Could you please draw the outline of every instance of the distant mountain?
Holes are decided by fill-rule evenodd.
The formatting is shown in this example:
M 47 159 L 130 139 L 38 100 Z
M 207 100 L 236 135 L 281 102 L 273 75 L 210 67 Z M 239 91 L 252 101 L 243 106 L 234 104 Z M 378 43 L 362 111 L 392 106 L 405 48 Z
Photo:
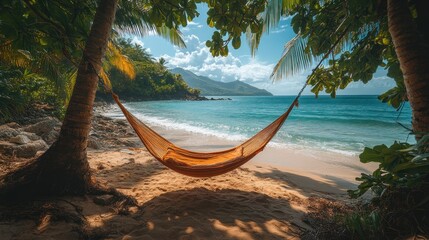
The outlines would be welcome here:
M 195 74 L 190 71 L 179 68 L 175 68 L 169 71 L 182 76 L 182 77 L 190 87 L 195 88 L 201 90 L 201 95 L 206 96 L 272 96 L 272 94 L 266 90 L 257 88 L 250 85 L 241 81 L 223 82 L 216 81 L 204 76 L 199 76 Z

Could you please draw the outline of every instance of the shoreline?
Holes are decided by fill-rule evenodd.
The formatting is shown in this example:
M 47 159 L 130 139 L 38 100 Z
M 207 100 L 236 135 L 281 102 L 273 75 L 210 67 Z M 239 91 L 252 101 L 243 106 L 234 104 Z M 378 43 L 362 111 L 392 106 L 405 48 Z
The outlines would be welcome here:
M 362 172 L 369 174 L 377 166 L 373 165 L 360 163 L 358 156 L 353 156 L 321 150 L 301 148 L 280 148 L 267 145 L 265 149 L 248 162 L 241 166 L 241 168 L 247 168 L 253 171 L 265 173 L 270 172 L 280 175 L 296 175 L 296 185 L 305 184 L 305 182 L 299 182 L 299 176 L 308 177 L 312 179 L 330 185 L 322 192 L 340 194 L 338 195 L 346 194 L 346 191 L 357 186 L 355 178 L 360 176 Z M 240 141 L 225 140 L 215 136 L 205 135 L 201 135 L 180 130 L 175 130 L 163 128 L 159 126 L 154 126 L 153 129 L 167 139 L 180 147 L 195 151 L 207 152 L 224 150 L 235 146 L 241 143 Z M 307 190 L 311 190 L 318 191 L 317 186 L 306 185 Z
M 240 168 L 247 168 L 253 171 L 263 173 L 272 172 L 295 175 L 297 185 L 300 185 L 299 180 L 299 176 L 307 177 L 327 185 L 322 192 L 333 193 L 339 196 L 341 195 L 346 196 L 346 190 L 355 188 L 358 184 L 355 178 L 361 176 L 361 173 L 371 173 L 377 166 L 374 164 L 364 164 L 359 161 L 359 157 L 355 155 L 344 154 L 327 150 L 313 148 L 309 149 L 304 146 L 299 147 L 291 144 L 279 147 L 276 142 L 274 146 L 267 145 L 265 149 Z M 170 127 L 164 127 L 146 123 L 153 129 L 161 135 L 178 146 L 184 148 L 194 151 L 206 152 L 224 150 L 235 146 L 243 142 L 242 141 L 230 140 L 211 135 L 192 132 L 180 129 L 173 129 Z M 103 116 L 115 119 L 121 119 L 125 120 L 124 117 L 119 117 L 110 111 L 115 109 L 117 105 L 108 105 L 109 112 L 103 111 Z M 317 187 L 307 185 L 308 190 L 318 191 Z
M 125 209 L 111 202 L 114 196 L 107 194 L 99 196 L 87 195 L 83 197 L 66 196 L 39 202 L 40 207 L 28 204 L 13 206 L 0 204 L 0 211 L 19 218 L 0 219 L 0 235 L 7 239 L 78 239 L 82 231 L 86 236 L 102 239 L 280 239 L 299 239 L 310 235 L 315 231 L 320 231 L 318 214 L 334 217 L 332 213 L 339 214 L 352 210 L 351 203 L 357 201 L 347 197 L 346 190 L 356 185 L 354 178 L 367 169 L 358 164 L 357 158 L 324 151 L 311 151 L 304 149 L 284 149 L 267 146 L 265 150 L 247 163 L 232 171 L 218 176 L 206 178 L 197 178 L 185 176 L 168 169 L 150 155 L 125 120 L 103 117 L 100 113 L 106 113 L 109 106 L 96 107 L 88 154 L 88 160 L 94 179 L 103 186 L 111 187 L 136 200 L 137 206 Z M 155 126 L 155 130 L 174 143 L 191 150 L 208 151 L 223 149 L 237 145 L 238 141 L 230 141 L 212 136 L 199 135 Z M 78 215 L 85 219 L 84 224 L 77 222 L 51 218 L 49 214 L 44 217 L 37 213 L 34 218 L 19 219 L 20 214 L 47 210 L 42 206 L 55 206 L 61 214 L 73 216 Z M 0 172 L 4 173 L 23 164 L 25 160 L 11 158 L 0 161 Z M 15 126 L 17 130 L 26 129 L 31 126 Z

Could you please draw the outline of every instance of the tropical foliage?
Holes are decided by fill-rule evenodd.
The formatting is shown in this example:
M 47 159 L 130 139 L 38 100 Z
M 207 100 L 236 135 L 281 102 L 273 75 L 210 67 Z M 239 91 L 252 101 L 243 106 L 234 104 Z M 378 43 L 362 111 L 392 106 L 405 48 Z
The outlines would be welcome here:
M 377 69 L 382 68 L 386 69 L 387 75 L 395 80 L 397 86 L 380 96 L 381 100 L 390 104 L 397 109 L 402 102 L 407 100 L 403 77 L 388 29 L 386 10 L 386 3 L 382 1 L 359 0 L 345 1 L 336 1 L 296 0 L 290 1 L 274 0 L 269 2 L 265 11 L 261 16 L 265 24 L 264 30 L 268 31 L 278 23 L 281 17 L 291 17 L 291 25 L 297 35 L 286 44 L 282 55 L 275 67 L 272 74 L 272 80 L 277 81 L 301 72 L 312 66 L 313 62 L 329 51 L 331 46 L 340 38 L 340 43 L 334 48 L 329 59 L 316 72 L 310 83 L 313 87 L 312 90 L 316 95 L 320 92 L 324 91 L 334 97 L 338 89 L 345 89 L 351 82 L 358 81 L 366 83 L 372 79 Z M 255 51 L 260 38 L 254 37 L 251 43 Z M 415 18 L 423 18 L 416 12 L 415 2 L 411 2 Z
M 53 105 L 58 111 L 57 116 L 61 116 L 69 101 L 77 74 L 77 68 L 84 46 L 85 40 L 95 13 L 96 1 L 13 1 L 2 3 L 0 17 L 0 73 L 2 77 L 0 87 L 2 102 L 0 106 L 0 118 L 4 121 L 21 112 L 35 102 L 40 101 Z M 185 46 L 177 29 L 170 29 L 163 25 L 158 26 L 146 21 L 149 17 L 143 14 L 143 6 L 129 1 L 122 1 L 118 11 L 117 26 L 117 33 L 113 35 L 112 40 L 120 35 L 119 33 L 129 32 L 143 36 L 151 32 L 157 33 L 179 46 Z M 131 79 L 135 77 L 134 66 L 115 44 L 111 41 L 104 62 L 104 70 L 101 74 L 108 85 L 108 71 L 115 69 Z
M 124 54 L 125 54 L 132 64 L 135 76 L 125 76 L 122 72 L 115 68 L 111 69 L 109 72 L 109 77 L 111 80 L 113 90 L 124 100 L 142 100 L 165 99 L 193 99 L 199 96 L 199 90 L 189 88 L 181 76 L 170 73 L 163 64 L 165 60 L 155 61 L 140 45 L 134 44 L 128 39 L 118 39 L 116 43 L 118 48 Z M 107 100 L 111 100 L 111 96 L 103 93 L 102 89 L 99 95 L 100 96 Z M 131 77 L 133 80 L 129 81 Z
M 374 79 L 374 73 L 380 68 L 384 68 L 388 77 L 393 78 L 397 85 L 378 98 L 397 108 L 410 99 L 413 112 L 413 130 L 418 140 L 417 144 L 395 143 L 389 147 L 381 145 L 366 149 L 360 156 L 361 162 L 366 163 L 370 162 L 380 164 L 372 174 L 364 174 L 356 180 L 361 182 L 357 190 L 350 190 L 349 194 L 356 198 L 370 191 L 375 195 L 371 203 L 345 219 L 348 231 L 352 234 L 352 238 L 371 239 L 396 238 L 402 234 L 411 235 L 428 235 L 429 223 L 427 217 L 429 213 L 429 165 L 427 125 L 428 93 L 417 89 L 427 89 L 427 72 L 424 68 L 427 63 L 429 32 L 427 25 L 429 5 L 426 1 L 417 1 L 396 0 L 389 1 L 351 0 L 347 1 L 333 0 L 328 1 L 310 0 L 270 0 L 262 17 L 267 32 L 278 23 L 281 17 L 289 17 L 296 36 L 286 44 L 282 56 L 273 70 L 272 79 L 276 81 L 298 73 L 314 65 L 314 60 L 319 60 L 329 54 L 330 56 L 321 66 L 313 70 L 307 81 L 312 86 L 311 90 L 316 96 L 323 91 L 335 97 L 338 89 L 344 89 L 352 82 L 359 81 L 366 83 Z M 251 48 L 256 50 L 260 37 L 256 34 L 251 35 Z M 402 51 L 402 59 L 396 55 L 400 47 Z M 401 71 L 400 64 L 402 68 L 407 67 L 407 76 Z M 415 42 L 406 41 L 398 42 L 404 39 L 410 39 L 411 35 Z M 396 35 L 396 47 L 393 39 Z M 411 66 L 411 60 L 415 60 Z
M 15 84 L 11 83 L 10 79 L 14 78 L 14 77 L 20 73 L 15 72 L 11 72 L 1 71 L 0 74 L 0 123 L 10 120 L 13 116 L 18 114 L 24 110 L 25 106 L 25 101 L 22 97 L 19 91 Z
M 91 111 L 96 87 L 96 74 L 100 75 L 108 87 L 111 83 L 118 93 L 129 92 L 131 98 L 139 98 L 143 95 L 152 99 L 156 93 L 166 99 L 168 94 L 192 94 L 179 77 L 169 74 L 163 66 L 163 59 L 156 63 L 141 48 L 116 38 L 125 32 L 142 35 L 152 32 L 162 35 L 178 46 L 184 46 L 178 28 L 185 25 L 198 15 L 196 4 L 205 1 L 209 6 L 207 24 L 215 29 L 211 39 L 205 43 L 213 56 L 224 56 L 228 54 L 228 46 L 240 48 L 242 33 L 246 33 L 252 49 L 256 49 L 263 30 L 268 31 L 284 16 L 292 18 L 292 26 L 297 35 L 286 45 L 282 56 L 273 73 L 273 80 L 281 79 L 290 73 L 295 74 L 307 67 L 312 66 L 314 60 L 326 55 L 330 56 L 323 66 L 315 70 L 313 77 L 309 81 L 315 94 L 323 91 L 335 96 L 338 89 L 342 89 L 354 81 L 369 82 L 379 67 L 385 68 L 388 76 L 394 79 L 397 86 L 383 95 L 381 99 L 397 107 L 411 95 L 406 95 L 404 80 L 388 26 L 385 1 L 357 0 L 342 1 L 296 0 L 216 1 L 150 0 L 146 1 L 106 0 L 101 1 L 61 0 L 13 0 L 2 3 L 0 15 L 0 59 L 2 80 L 0 81 L 1 115 L 8 117 L 22 109 L 18 103 L 42 100 L 50 101 L 51 97 L 63 96 L 66 103 L 73 86 L 75 90 L 58 140 L 42 157 L 8 175 L 10 188 L 30 194 L 85 193 L 93 183 L 86 156 L 87 141 L 90 130 Z M 362 175 L 359 189 L 350 193 L 354 196 L 359 196 L 370 189 L 375 191 L 379 203 L 372 215 L 359 216 L 350 222 L 360 224 L 361 233 L 367 224 L 390 223 L 392 218 L 395 223 L 408 212 L 412 214 L 405 224 L 392 224 L 385 229 L 415 226 L 416 231 L 424 233 L 427 219 L 427 137 L 422 137 L 416 146 L 396 143 L 390 147 L 380 146 L 365 150 L 361 157 L 364 162 L 377 162 L 381 166 L 371 175 Z M 413 19 L 419 28 L 427 26 L 421 19 L 426 15 L 415 6 L 420 0 L 410 1 Z M 116 8 L 115 30 L 110 35 Z M 137 79 L 125 84 L 125 78 Z M 399 0 L 386 2 L 405 2 Z M 92 51 L 98 47 L 101 51 Z M 104 54 L 105 46 L 108 51 Z
M 0 68 L 0 123 L 6 122 L 16 118 L 16 117 L 21 115 L 25 110 L 30 109 L 35 105 L 43 105 L 48 104 L 47 108 L 50 109 L 52 114 L 61 118 L 64 112 L 64 103 L 58 93 L 58 89 L 53 82 L 46 78 L 26 70 L 21 70 L 16 68 L 8 69 Z
M 375 194 L 375 197 L 380 197 L 385 193 L 387 189 L 396 188 L 408 188 L 419 187 L 425 184 L 429 184 L 428 180 L 429 172 L 429 155 L 428 151 L 429 135 L 424 135 L 417 143 L 413 145 L 406 143 L 400 143 L 396 142 L 388 148 L 386 145 L 379 145 L 372 148 L 366 148 L 360 156 L 360 161 L 363 163 L 378 163 L 379 167 L 371 174 L 364 174 L 363 172 L 361 177 L 356 179 L 361 182 L 357 190 L 350 190 L 349 193 L 352 197 L 358 197 L 370 190 Z M 429 202 L 429 199 L 424 200 Z
M 354 198 L 359 197 L 371 190 L 374 198 L 359 212 L 348 216 L 346 223 L 350 232 L 351 232 L 363 239 L 371 235 L 373 239 L 382 238 L 395 238 L 404 234 L 411 235 L 429 235 L 429 220 L 427 217 L 429 213 L 429 198 L 427 193 L 429 189 L 429 135 L 424 135 L 416 144 L 400 143 L 396 142 L 388 148 L 386 145 L 379 145 L 372 148 L 365 148 L 364 152 L 359 156 L 362 163 L 375 163 L 379 164 L 378 168 L 371 174 L 367 174 L 363 173 L 357 180 L 361 182 L 356 190 L 349 190 L 349 195 Z
M 58 107 L 66 107 L 70 99 L 83 49 L 97 6 L 97 1 L 58 1 L 52 2 L 47 0 L 23 1 L 14 0 L 2 4 L 2 11 L 0 15 L 0 64 L 6 68 L 38 76 L 51 82 L 61 103 Z M 185 25 L 199 14 L 195 5 L 201 1 L 124 1 L 120 0 L 118 4 L 115 25 L 103 64 L 103 70 L 99 73 L 106 85 L 110 85 L 110 78 L 118 79 L 114 86 L 119 88 L 117 93 L 123 93 L 121 86 L 128 85 L 121 82 L 125 78 L 134 79 L 136 75 L 133 64 L 128 60 L 127 53 L 122 53 L 120 48 L 114 43 L 114 39 L 124 34 L 134 34 L 143 37 L 148 34 L 157 33 L 179 47 L 185 46 L 178 28 Z M 264 9 L 264 1 L 243 1 L 208 1 L 209 9 L 207 22 L 209 26 L 216 29 L 213 34 L 212 40 L 207 43 L 215 56 L 228 54 L 228 44 L 232 44 L 235 49 L 241 46 L 241 34 L 250 28 L 254 32 L 258 32 L 262 27 L 262 21 L 256 17 Z M 139 63 L 140 75 L 138 80 L 128 84 L 137 88 L 129 88 L 131 98 L 138 99 L 172 98 L 179 92 L 180 97 L 187 94 L 194 95 L 198 92 L 190 92 L 177 77 L 166 75 L 168 82 L 176 82 L 174 87 L 161 86 L 167 82 L 156 79 L 155 74 L 167 74 L 162 68 L 152 69 L 156 65 Z M 3 105 L 3 112 L 10 114 L 16 111 Z M 10 95 L 4 98 L 16 98 L 16 93 L 12 91 L 4 91 Z M 145 93 L 141 94 L 138 89 L 144 89 Z M 149 76 L 144 76 L 143 72 L 149 72 Z M 143 77 L 149 77 L 144 84 Z M 119 71 L 127 77 L 119 76 Z
M 105 56 L 109 57 L 105 50 L 116 48 L 111 39 L 125 32 L 140 33 L 154 32 L 164 35 L 171 41 L 180 40 L 177 27 L 184 26 L 197 15 L 196 4 L 202 2 L 208 3 L 210 13 L 208 24 L 218 29 L 212 34 L 215 38 L 210 47 L 213 55 L 226 55 L 228 51 L 227 45 L 233 40 L 233 47 L 239 47 L 240 35 L 250 28 L 257 32 L 261 23 L 257 16 L 264 8 L 265 0 L 250 1 L 242 0 L 232 2 L 228 1 L 173 0 L 165 1 L 152 0 L 144 1 L 109 0 L 97 1 L 60 1 L 36 0 L 15 0 L 10 3 L 3 3 L 8 14 L 0 14 L 0 27 L 14 25 L 14 18 L 26 19 L 30 16 L 36 22 L 40 24 L 34 32 L 35 39 L 42 39 L 36 44 L 43 45 L 51 43 L 44 38 L 57 37 L 47 52 L 60 53 L 60 63 L 73 64 L 77 71 L 71 71 L 71 76 L 76 76 L 74 81 L 70 81 L 73 89 L 58 139 L 47 151 L 34 161 L 2 177 L 4 185 L 0 192 L 8 195 L 86 193 L 97 187 L 92 179 L 86 153 L 91 125 L 91 118 L 99 77 L 104 80 L 105 86 L 111 84 L 106 67 Z M 18 53 L 30 56 L 35 56 L 28 47 L 21 47 L 14 42 L 23 43 L 21 31 L 12 32 L 16 29 L 25 30 L 35 25 L 27 24 L 7 29 L 0 29 L 2 33 L 0 46 L 10 47 L 14 55 Z M 134 75 L 125 62 L 121 60 L 121 66 L 114 66 L 130 76 Z M 82 21 L 82 28 L 76 28 L 73 21 Z M 114 57 L 111 66 L 119 59 L 127 59 Z M 21 11 L 15 11 L 15 5 Z M 117 55 L 114 50 L 111 56 Z M 12 59 L 5 57 L 6 62 Z M 69 57 L 76 54 L 77 58 Z M 9 22 L 3 25 L 2 21 Z

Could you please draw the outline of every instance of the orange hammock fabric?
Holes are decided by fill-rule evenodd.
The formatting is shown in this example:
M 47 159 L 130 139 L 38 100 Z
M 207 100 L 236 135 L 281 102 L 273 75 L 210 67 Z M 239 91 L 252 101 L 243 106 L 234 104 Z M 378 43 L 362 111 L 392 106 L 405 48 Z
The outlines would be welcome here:
M 263 150 L 268 143 L 274 136 L 280 128 L 297 102 L 297 97 L 287 110 L 287 111 L 266 127 L 245 142 L 233 148 L 216 152 L 195 152 L 180 148 L 161 136 L 131 114 L 121 103 L 117 95 L 112 93 L 113 98 L 118 105 L 128 121 L 150 153 L 159 161 L 170 169 L 182 174 L 194 177 L 209 177 L 219 175 L 234 170 L 248 161 L 253 157 Z

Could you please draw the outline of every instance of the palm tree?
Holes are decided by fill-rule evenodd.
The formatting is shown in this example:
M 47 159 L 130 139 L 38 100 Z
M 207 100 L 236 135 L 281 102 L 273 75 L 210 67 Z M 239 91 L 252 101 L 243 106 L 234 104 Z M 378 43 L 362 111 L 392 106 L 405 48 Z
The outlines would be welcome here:
M 412 109 L 413 119 L 413 130 L 416 134 L 417 138 L 421 137 L 424 133 L 429 133 L 429 48 L 428 43 L 429 39 L 425 39 L 419 33 L 409 11 L 407 0 L 387 0 L 387 10 L 389 29 L 404 78 L 404 81 L 409 101 Z M 426 2 L 426 10 L 425 14 L 429 11 L 429 7 Z
M 104 76 L 104 80 L 108 81 L 102 68 L 103 64 L 102 60 L 105 56 L 107 48 L 109 50 L 108 57 L 114 65 L 118 66 L 113 59 L 122 64 L 119 68 L 128 73 L 131 79 L 134 73 L 116 47 L 109 40 L 119 0 L 106 0 L 99 2 L 94 18 L 78 68 L 73 91 L 58 139 L 42 156 L 19 169 L 4 176 L 0 180 L 2 184 L 1 193 L 6 194 L 13 192 L 17 195 L 34 193 L 41 194 L 82 193 L 88 192 L 94 185 L 88 164 L 86 151 L 91 123 L 92 110 L 99 76 Z M 145 22 L 145 18 L 138 18 L 145 15 L 129 14 L 127 18 L 117 22 L 118 31 L 126 31 L 143 35 L 149 31 L 153 31 L 164 36 L 172 42 L 180 46 L 185 46 L 177 29 L 170 30 L 164 25 L 158 26 Z M 124 4 L 128 4 L 132 1 L 123 1 Z
M 151 29 L 160 34 L 165 36 L 173 42 L 184 45 L 180 37 L 180 33 L 177 29 L 179 25 L 186 26 L 188 20 L 191 20 L 198 15 L 196 3 L 201 1 L 153 1 L 103 0 L 98 1 L 98 5 L 79 65 L 75 85 L 60 133 L 59 139 L 40 157 L 19 169 L 0 178 L 0 194 L 39 194 L 84 193 L 93 188 L 94 184 L 89 168 L 86 151 L 90 127 L 93 104 L 97 87 L 98 75 L 103 74 L 102 67 L 102 59 L 105 54 L 115 15 L 116 8 L 118 8 L 116 32 L 126 31 L 140 33 L 142 29 L 146 30 Z M 212 55 L 227 54 L 227 45 L 232 38 L 240 37 L 243 30 L 250 25 L 258 27 L 256 15 L 263 10 L 263 0 L 258 1 L 249 1 L 243 6 L 236 2 L 226 4 L 228 11 L 218 11 L 224 2 L 208 1 L 210 22 L 219 30 L 213 33 L 218 36 L 215 43 L 211 47 Z M 66 32 L 52 19 L 43 17 L 41 22 L 46 22 L 57 28 L 59 34 Z M 30 7 L 44 0 L 36 1 L 23 0 Z M 226 41 L 221 38 L 227 34 L 230 36 Z M 77 5 L 82 1 L 76 1 Z M 49 5 L 53 1 L 48 1 Z
M 101 61 L 105 53 L 115 14 L 118 0 L 106 0 L 99 3 L 94 19 L 78 70 L 76 81 L 70 103 L 66 113 L 58 140 L 40 157 L 14 172 L 7 175 L 2 179 L 3 183 L 2 193 L 7 193 L 11 191 L 20 194 L 31 192 L 41 194 L 64 193 L 85 193 L 93 186 L 86 151 L 91 122 L 92 109 L 98 82 L 98 74 L 101 70 L 102 63 Z
M 74 0 L 68 1 L 53 2 L 44 0 L 33 2 L 27 0 L 23 1 L 13 0 L 2 5 L 4 12 L 1 17 L 0 31 L 4 34 L 0 36 L 0 61 L 1 65 L 9 68 L 26 70 L 44 77 L 55 83 L 59 94 L 67 107 L 72 92 L 77 73 L 78 64 L 80 60 L 84 46 L 82 40 L 87 37 L 96 5 L 95 1 L 78 1 Z M 133 80 L 134 72 L 132 64 L 128 59 L 114 43 L 116 38 L 122 34 L 133 34 L 143 37 L 149 34 L 157 34 L 179 47 L 186 47 L 179 31 L 175 28 L 168 28 L 164 25 L 158 26 L 149 22 L 150 20 L 143 8 L 134 1 L 121 1 L 118 12 L 119 18 L 115 22 L 115 28 L 109 42 L 106 55 L 103 61 L 103 69 L 100 73 L 104 81 L 109 85 L 108 72 L 111 68 L 117 69 Z M 17 32 L 16 29 L 24 29 Z

